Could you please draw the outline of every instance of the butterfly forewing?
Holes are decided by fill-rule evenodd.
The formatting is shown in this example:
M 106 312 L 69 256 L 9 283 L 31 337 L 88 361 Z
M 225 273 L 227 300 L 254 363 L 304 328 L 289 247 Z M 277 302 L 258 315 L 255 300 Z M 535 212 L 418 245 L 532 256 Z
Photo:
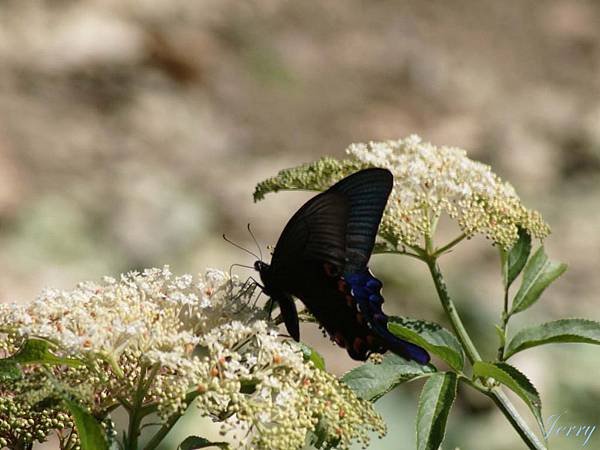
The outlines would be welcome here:
M 352 358 L 363 360 L 372 352 L 381 352 L 390 349 L 403 356 L 423 362 L 428 361 L 428 354 L 423 350 L 396 338 L 386 331 L 387 317 L 380 308 L 384 300 L 379 293 L 382 284 L 370 274 L 367 267 L 383 212 L 393 185 L 393 178 L 390 172 L 384 169 L 371 168 L 360 171 L 345 178 L 324 192 L 309 200 L 289 221 L 276 244 L 270 267 L 262 262 L 261 277 L 265 285 L 265 292 L 280 303 L 282 315 L 288 330 L 295 339 L 299 340 L 298 319 L 290 294 L 300 299 L 334 340 L 341 346 L 345 347 Z
M 345 233 L 348 214 L 348 200 L 343 194 L 326 191 L 309 200 L 290 220 L 284 229 L 274 249 L 271 264 L 271 277 L 274 283 L 288 286 L 296 280 L 302 278 L 304 265 L 308 261 L 318 261 L 325 262 L 341 271 L 345 265 L 346 247 L 346 240 Z
M 365 269 L 372 252 L 381 218 L 393 185 L 393 177 L 388 170 L 377 168 L 373 168 L 360 171 L 345 178 L 331 187 L 328 191 L 342 193 L 347 197 L 349 205 L 348 221 L 346 227 L 346 245 L 347 251 L 346 255 L 347 261 L 343 272 L 352 273 Z

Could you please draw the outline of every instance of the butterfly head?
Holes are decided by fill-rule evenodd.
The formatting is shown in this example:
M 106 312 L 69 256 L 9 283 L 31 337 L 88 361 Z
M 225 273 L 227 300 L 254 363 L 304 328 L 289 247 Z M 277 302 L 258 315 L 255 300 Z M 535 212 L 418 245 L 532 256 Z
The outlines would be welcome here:
M 270 273 L 270 265 L 266 263 L 261 260 L 257 260 L 254 264 L 254 268 L 260 275 L 261 280 L 263 283 L 263 292 L 268 295 L 272 295 L 273 287 L 271 280 Z
M 268 270 L 269 266 L 268 264 L 260 260 L 256 260 L 254 264 L 254 269 L 258 272 L 262 274 Z

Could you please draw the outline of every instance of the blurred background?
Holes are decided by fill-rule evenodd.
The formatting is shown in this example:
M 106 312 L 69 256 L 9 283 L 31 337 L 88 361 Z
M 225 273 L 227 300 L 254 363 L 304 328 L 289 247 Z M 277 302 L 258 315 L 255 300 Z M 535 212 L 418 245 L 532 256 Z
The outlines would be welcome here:
M 343 157 L 345 147 L 353 142 L 399 138 L 415 132 L 435 144 L 459 145 L 512 183 L 527 206 L 540 210 L 554 231 L 546 243 L 550 257 L 567 262 L 571 268 L 528 313 L 516 318 L 513 327 L 563 317 L 599 318 L 600 276 L 600 3 L 591 1 L 388 1 L 330 0 L 319 2 L 200 0 L 71 0 L 38 1 L 0 0 L 0 302 L 29 301 L 44 287 L 72 288 L 76 282 L 138 268 L 170 264 L 174 271 L 195 273 L 210 267 L 227 268 L 232 262 L 251 263 L 253 259 L 220 239 L 223 232 L 253 250 L 245 225 L 250 221 L 261 244 L 274 244 L 286 220 L 308 197 L 306 193 L 280 193 L 254 205 L 251 195 L 255 184 L 279 170 L 326 155 Z M 600 353 L 596 347 L 563 345 L 525 351 L 513 360 L 541 390 L 545 416 L 564 413 L 559 424 L 600 425 Z M 502 300 L 497 251 L 482 237 L 464 243 L 441 261 L 452 294 L 485 356 L 493 357 L 497 344 L 493 324 L 498 321 Z M 515 432 L 487 399 L 463 389 L 451 415 L 445 448 L 511 450 L 523 447 Z M 378 256 L 373 259 L 374 272 L 385 281 L 386 311 L 446 323 L 424 265 L 402 257 Z M 420 381 L 400 388 L 377 404 L 389 424 L 389 436 L 372 444 L 372 449 L 414 449 L 414 419 Z M 326 356 L 329 369 L 339 374 L 354 365 L 344 353 L 307 325 L 302 336 Z M 581 448 L 583 438 L 550 436 L 551 449 Z M 176 431 L 210 434 L 209 425 L 190 416 Z M 586 447 L 600 449 L 600 429 Z

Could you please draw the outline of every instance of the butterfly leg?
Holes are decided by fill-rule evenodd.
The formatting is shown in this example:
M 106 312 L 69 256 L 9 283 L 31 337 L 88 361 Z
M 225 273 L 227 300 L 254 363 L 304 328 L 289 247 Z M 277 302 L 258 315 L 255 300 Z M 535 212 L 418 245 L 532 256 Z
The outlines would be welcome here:
M 269 297 L 269 300 L 267 301 L 268 309 L 268 320 L 271 321 L 272 319 L 272 313 L 274 304 L 274 300 L 273 299 Z
M 254 292 L 259 284 L 250 276 L 242 285 L 235 296 L 230 300 L 233 302 L 239 301 L 242 298 L 246 296 L 250 298 L 247 302 L 242 302 L 242 305 L 239 310 L 235 311 L 235 314 L 239 314 L 247 308 L 251 301 L 251 299 L 254 294 Z M 253 306 L 255 305 L 257 300 L 255 300 Z

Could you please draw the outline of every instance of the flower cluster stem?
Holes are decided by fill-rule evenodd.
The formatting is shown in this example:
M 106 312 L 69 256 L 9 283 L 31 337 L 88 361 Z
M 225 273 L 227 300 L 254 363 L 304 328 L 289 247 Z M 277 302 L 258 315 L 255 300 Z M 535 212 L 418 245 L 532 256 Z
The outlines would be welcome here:
M 505 287 L 504 294 L 504 307 L 501 319 L 500 331 L 501 335 L 501 344 L 498 349 L 497 357 L 499 361 L 503 361 L 505 352 L 506 344 L 506 340 L 508 327 L 508 323 L 510 316 L 508 312 L 508 306 L 509 292 L 508 287 Z
M 433 257 L 426 260 L 426 261 L 434 282 L 437 293 L 444 309 L 451 322 L 454 330 L 471 364 L 482 359 L 478 351 L 470 338 L 454 304 L 449 295 L 443 276 L 435 258 Z
M 182 416 L 180 413 L 176 413 L 169 417 L 169 418 L 153 436 L 144 447 L 144 450 L 152 450 L 156 449 L 166 436 L 171 430 Z M 186 405 L 190 405 L 196 398 L 199 395 L 197 391 L 194 391 L 187 394 L 185 401 Z
M 425 259 L 433 279 L 439 298 L 457 336 L 471 364 L 482 359 L 469 335 L 447 290 L 445 282 L 435 256 L 430 256 Z M 499 387 L 487 388 L 482 387 L 480 390 L 493 400 L 523 440 L 529 449 L 536 450 L 546 450 L 546 447 L 531 430 L 507 397 Z
M 130 411 L 129 412 L 129 421 L 126 446 L 126 450 L 137 450 L 138 446 L 138 440 L 140 432 L 140 428 L 142 417 L 141 410 L 144 392 L 142 390 L 144 377 L 142 372 L 139 380 L 138 387 L 135 394 L 135 398 Z
M 137 387 L 133 400 L 128 408 L 129 416 L 129 420 L 127 438 L 125 445 L 125 450 L 138 450 L 138 440 L 141 433 L 141 423 L 146 414 L 143 405 L 146 394 L 148 389 L 154 380 L 160 366 L 155 366 L 148 372 L 148 366 L 142 366 Z

